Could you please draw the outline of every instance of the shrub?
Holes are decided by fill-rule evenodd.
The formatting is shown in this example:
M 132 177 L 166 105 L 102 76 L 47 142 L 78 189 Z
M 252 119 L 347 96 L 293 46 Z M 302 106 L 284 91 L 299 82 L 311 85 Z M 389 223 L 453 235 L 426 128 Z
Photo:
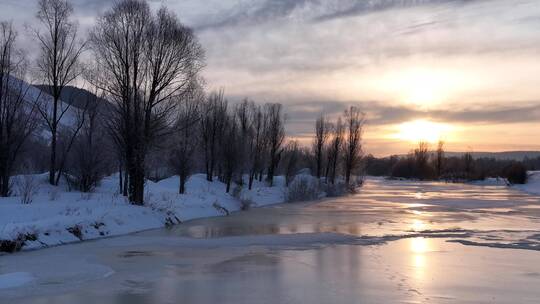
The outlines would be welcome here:
M 79 225 L 75 225 L 66 229 L 68 232 L 72 234 L 80 240 L 83 240 L 83 236 L 82 227 Z
M 23 204 L 28 204 L 32 203 L 34 197 L 38 191 L 39 185 L 33 175 L 26 175 L 17 181 L 17 191 L 20 198 L 20 202 Z
M 506 168 L 504 171 L 504 174 L 508 181 L 512 184 L 525 184 L 527 181 L 527 170 L 525 166 L 521 163 L 514 163 Z
M 244 198 L 240 200 L 241 205 L 241 209 L 242 211 L 246 211 L 250 209 L 254 204 L 254 202 L 253 201 L 249 199 Z
M 319 196 L 320 191 L 319 182 L 317 179 L 311 176 L 303 175 L 297 175 L 291 183 L 287 189 L 286 196 L 286 200 L 289 202 L 307 201 L 317 199 Z

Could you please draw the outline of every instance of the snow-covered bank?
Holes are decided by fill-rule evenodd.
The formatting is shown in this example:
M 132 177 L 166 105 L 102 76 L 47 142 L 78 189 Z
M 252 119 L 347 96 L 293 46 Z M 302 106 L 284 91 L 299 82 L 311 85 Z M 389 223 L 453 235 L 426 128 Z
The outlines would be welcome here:
M 513 186 L 517 189 L 531 194 L 540 195 L 540 171 L 530 171 L 528 174 L 528 180 L 526 184 L 522 185 L 519 185 Z
M 51 187 L 46 182 L 46 175 L 35 175 L 30 180 L 36 185 L 31 204 L 22 204 L 20 196 L 0 198 L 0 249 L 4 251 L 25 250 L 58 245 L 103 237 L 115 236 L 145 230 L 163 227 L 192 219 L 222 215 L 242 209 L 246 202 L 255 207 L 281 203 L 285 201 L 286 190 L 283 177 L 276 177 L 274 187 L 269 187 L 264 183 L 255 182 L 253 190 L 241 189 L 236 190 L 236 197 L 225 193 L 225 185 L 219 181 L 211 182 L 206 181 L 205 175 L 193 175 L 186 185 L 186 194 L 178 195 L 178 177 L 172 177 L 155 183 L 148 180 L 146 190 L 146 206 L 135 206 L 128 203 L 125 198 L 117 193 L 118 185 L 118 176 L 107 177 L 93 193 L 69 192 L 65 186 Z M 15 177 L 15 183 L 24 181 L 24 177 Z

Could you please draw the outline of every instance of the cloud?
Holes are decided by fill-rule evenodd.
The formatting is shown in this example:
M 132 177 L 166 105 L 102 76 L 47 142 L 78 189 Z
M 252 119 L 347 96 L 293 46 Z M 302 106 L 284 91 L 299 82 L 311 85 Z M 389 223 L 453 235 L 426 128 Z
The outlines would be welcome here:
M 367 116 L 368 125 L 372 128 L 395 125 L 414 120 L 423 119 L 443 123 L 459 125 L 497 125 L 531 123 L 536 123 L 540 121 L 540 102 L 529 102 L 525 105 L 519 106 L 524 102 L 509 102 L 505 104 L 493 104 L 488 107 L 486 105 L 470 104 L 465 108 L 444 110 L 419 110 L 415 107 L 402 105 L 390 105 L 374 101 L 340 102 L 342 101 L 306 101 L 289 104 L 285 107 L 289 122 L 291 131 L 296 136 L 311 133 L 315 119 L 322 113 L 334 121 L 348 106 L 358 106 Z M 516 106 L 507 106 L 513 104 L 519 104 Z
M 470 3 L 482 1 L 483 0 L 379 0 L 377 1 L 349 1 L 348 5 L 343 6 L 338 9 L 319 16 L 314 19 L 314 21 L 325 21 L 357 16 L 385 10 L 394 9 L 412 8 L 431 5 L 444 4 L 450 4 L 456 6 L 461 6 Z
M 230 96 L 247 97 L 262 102 L 282 102 L 288 113 L 288 129 L 291 134 L 311 134 L 313 120 L 322 111 L 335 118 L 350 104 L 357 104 L 368 113 L 371 126 L 384 127 L 419 118 L 451 123 L 483 126 L 540 121 L 540 60 L 540 7 L 537 0 L 316 0 L 153 0 L 150 5 L 154 8 L 165 5 L 178 14 L 182 22 L 194 28 L 207 52 L 207 64 L 204 73 L 209 89 L 223 87 Z M 0 19 L 14 19 L 16 24 L 35 24 L 35 1 L 2 0 Z M 115 3 L 109 0 L 72 0 L 83 33 L 92 26 L 93 19 Z M 427 111 L 411 106 L 408 99 L 431 91 L 436 100 Z M 35 51 L 34 40 L 21 28 L 20 35 L 28 52 Z M 515 102 L 503 103 L 507 99 Z

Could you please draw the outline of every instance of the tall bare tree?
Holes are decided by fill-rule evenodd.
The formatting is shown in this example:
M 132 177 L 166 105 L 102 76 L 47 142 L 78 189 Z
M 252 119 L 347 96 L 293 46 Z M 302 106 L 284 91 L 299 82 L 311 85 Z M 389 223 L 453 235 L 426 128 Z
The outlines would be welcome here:
M 239 133 L 238 142 L 239 148 L 238 155 L 239 159 L 246 160 L 250 157 L 250 152 L 251 142 L 253 131 L 251 110 L 253 109 L 253 102 L 251 102 L 246 98 L 240 103 L 235 105 L 234 112 L 235 117 L 238 122 Z M 239 164 L 239 169 L 240 173 L 238 176 L 237 184 L 244 185 L 243 174 L 249 170 L 249 161 L 244 161 Z
M 429 155 L 429 144 L 424 141 L 420 141 L 417 147 L 414 151 L 415 167 L 416 170 L 415 175 L 419 178 L 423 180 L 429 177 L 428 167 Z
M 436 163 L 435 165 L 437 173 L 437 177 L 440 178 L 443 172 L 444 166 L 445 157 L 444 146 L 444 141 L 440 140 L 437 145 L 436 158 Z
M 49 183 L 53 185 L 57 184 L 57 141 L 59 125 L 63 117 L 69 109 L 71 105 L 61 102 L 60 98 L 65 87 L 76 79 L 81 74 L 79 59 L 85 44 L 77 41 L 77 25 L 72 20 L 73 8 L 67 0 L 40 0 L 38 4 L 39 10 L 37 14 L 37 18 L 45 28 L 44 32 L 36 31 L 36 36 L 40 46 L 40 55 L 38 59 L 38 67 L 46 86 L 46 90 L 53 100 L 46 100 L 38 106 L 39 111 L 51 133 L 49 176 Z
M 285 148 L 285 161 L 285 166 L 284 166 L 286 182 L 286 187 L 290 184 L 296 175 L 298 170 L 298 165 L 300 158 L 300 145 L 298 141 L 294 140 L 289 142 Z
M 251 191 L 253 184 L 256 177 L 257 173 L 263 170 L 265 159 L 265 153 L 268 141 L 265 135 L 266 117 L 260 105 L 251 104 L 251 128 L 252 129 L 250 138 L 249 159 L 249 181 L 248 186 Z
M 283 144 L 285 137 L 284 116 L 282 110 L 282 105 L 277 103 L 265 105 L 265 114 L 267 117 L 266 121 L 267 123 L 265 136 L 267 137 L 269 153 L 269 160 L 267 174 L 267 179 L 270 185 L 273 186 L 273 180 L 275 172 L 280 160 L 283 149 Z
M 4 197 L 10 195 L 10 177 L 14 170 L 16 161 L 19 156 L 24 143 L 36 127 L 36 110 L 34 101 L 28 92 L 30 87 L 22 81 L 26 70 L 26 60 L 24 54 L 21 49 L 17 48 L 16 42 L 17 34 L 13 29 L 12 24 L 7 22 L 0 22 L 0 196 Z M 39 96 L 33 96 L 33 98 L 39 98 Z
M 313 151 L 315 156 L 316 166 L 316 175 L 319 180 L 321 176 L 323 171 L 323 156 L 324 148 L 329 136 L 329 131 L 330 127 L 329 123 L 322 113 L 317 119 L 315 125 L 315 136 L 313 144 Z
M 112 9 L 99 18 L 95 27 L 91 34 L 91 45 L 96 57 L 96 61 L 99 72 L 95 85 L 107 92 L 115 106 L 114 123 L 123 151 L 129 179 L 128 194 L 130 202 L 140 205 L 144 203 L 145 165 L 146 157 L 150 149 L 162 136 L 167 135 L 174 123 L 173 115 L 181 96 L 192 90 L 197 74 L 203 65 L 204 53 L 192 30 L 181 24 L 177 17 L 164 7 L 158 10 L 156 14 L 151 13 L 148 2 L 139 0 L 122 0 L 115 3 Z
M 226 192 L 229 193 L 233 179 L 239 168 L 241 150 L 240 127 L 239 122 L 236 118 L 235 113 L 233 113 L 225 117 L 225 121 L 223 127 L 224 130 L 222 135 L 219 139 L 220 144 L 221 156 L 222 176 L 226 186 Z
M 225 100 L 223 90 L 218 91 L 220 92 L 214 92 L 209 95 L 202 111 L 200 123 L 201 139 L 201 144 L 204 154 L 205 169 L 208 181 L 213 181 L 213 179 L 217 163 L 218 155 L 219 141 L 223 135 L 225 125 L 227 117 L 228 102 Z
M 70 133 L 78 132 L 71 142 L 73 147 L 72 152 L 68 157 L 69 161 L 66 171 L 68 180 L 78 188 L 81 192 L 88 192 L 94 189 L 105 174 L 110 163 L 110 157 L 106 151 L 111 150 L 104 124 L 103 115 L 108 109 L 102 98 L 98 97 L 97 92 L 93 92 L 78 97 L 84 101 L 84 109 L 79 109 L 77 115 L 77 121 L 76 126 L 81 128 L 79 131 L 75 130 Z M 65 169 L 63 164 L 59 168 L 59 172 Z
M 184 194 L 186 190 L 186 183 L 193 170 L 194 154 L 197 147 L 197 128 L 201 115 L 201 105 L 204 101 L 204 92 L 201 88 L 193 91 L 182 103 L 178 111 L 178 115 L 175 126 L 175 133 L 172 138 L 173 144 L 172 153 L 170 158 L 170 162 L 176 174 L 179 174 L 179 193 Z
M 341 117 L 339 117 L 333 129 L 332 139 L 328 149 L 328 174 L 330 178 L 330 182 L 334 185 L 336 177 L 340 158 L 340 154 L 342 150 L 343 146 L 344 136 L 344 126 L 342 122 Z
M 353 106 L 346 110 L 344 114 L 346 134 L 344 157 L 344 161 L 345 181 L 347 185 L 350 185 L 350 179 L 353 172 L 357 169 L 360 164 L 362 153 L 362 144 L 363 128 L 365 121 L 365 114 L 360 111 L 357 107 Z

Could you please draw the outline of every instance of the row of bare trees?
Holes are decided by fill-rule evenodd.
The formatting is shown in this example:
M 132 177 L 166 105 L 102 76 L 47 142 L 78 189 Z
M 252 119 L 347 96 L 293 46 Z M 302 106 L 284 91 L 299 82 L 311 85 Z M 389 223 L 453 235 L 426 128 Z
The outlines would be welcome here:
M 19 156 L 24 143 L 36 128 L 37 123 L 36 114 L 37 112 L 35 107 L 25 102 L 29 92 L 30 87 L 20 80 L 25 75 L 28 63 L 22 50 L 17 46 L 16 42 L 17 34 L 14 30 L 12 24 L 7 22 L 1 22 L 0 25 L 0 196 L 8 196 L 10 193 L 10 177 L 14 172 L 16 162 Z
M 83 41 L 78 35 L 77 25 L 73 20 L 73 7 L 67 0 L 39 0 L 37 18 L 42 26 L 32 31 L 39 46 L 39 53 L 36 65 L 44 96 L 32 96 L 36 91 L 19 79 L 25 79 L 27 62 L 23 53 L 16 45 L 16 34 L 10 23 L 1 23 L 0 44 L 1 51 L 0 68 L 0 195 L 9 195 L 9 177 L 13 171 L 13 165 L 25 141 L 38 127 L 36 116 L 41 116 L 40 124 L 47 129 L 49 136 L 49 183 L 57 186 L 68 162 L 78 159 L 79 181 L 83 190 L 89 189 L 96 178 L 94 170 L 99 161 L 99 156 L 90 152 L 97 147 L 97 140 L 104 137 L 95 130 L 108 130 L 115 143 L 118 157 L 125 168 L 128 194 L 130 201 L 137 204 L 143 203 L 146 156 L 152 147 L 164 136 L 183 126 L 179 122 L 184 111 L 179 110 L 180 105 L 191 99 L 198 86 L 198 73 L 203 65 L 204 53 L 192 30 L 182 25 L 176 16 L 164 7 L 153 14 L 145 0 L 124 0 L 116 2 L 113 7 L 99 18 L 87 41 Z M 89 98 L 83 104 L 79 101 L 66 102 L 65 97 L 70 85 L 87 81 L 95 90 L 94 98 Z M 90 51 L 91 59 L 83 65 L 81 55 L 86 51 Z M 108 105 L 99 107 L 97 95 L 106 99 Z
M 213 181 L 214 176 L 217 176 L 226 183 L 228 193 L 232 182 L 236 180 L 239 184 L 243 184 L 243 175 L 248 174 L 248 186 L 251 190 L 255 178 L 263 179 L 263 174 L 266 173 L 266 179 L 272 186 L 274 178 L 275 171 L 279 163 L 283 149 L 285 138 L 284 122 L 285 118 L 281 104 L 273 104 L 257 105 L 251 101 L 245 100 L 230 109 L 222 91 L 210 94 L 202 105 L 200 123 L 200 133 L 201 145 L 204 157 L 205 171 L 208 181 Z
M 217 178 L 226 184 L 226 191 L 230 192 L 233 184 L 245 185 L 251 190 L 256 180 L 273 185 L 275 175 L 283 173 L 289 183 L 311 154 L 296 141 L 286 141 L 284 109 L 281 104 L 269 103 L 262 105 L 247 100 L 234 104 L 228 102 L 222 90 L 207 94 L 199 74 L 204 65 L 204 52 L 193 31 L 181 23 L 175 14 L 163 7 L 154 13 L 145 0 L 119 0 L 100 17 L 85 41 L 79 36 L 72 6 L 68 0 L 39 0 L 37 18 L 42 27 L 32 31 L 40 48 L 35 66 L 40 90 L 24 82 L 29 63 L 16 42 L 17 34 L 10 23 L 0 23 L 0 196 L 10 195 L 10 178 L 14 173 L 23 148 L 28 144 L 48 149 L 48 180 L 51 185 L 58 186 L 62 177 L 81 191 L 91 191 L 106 174 L 119 171 L 119 190 L 134 204 L 144 204 L 145 180 L 165 162 L 168 170 L 180 177 L 179 192 L 184 194 L 189 176 L 202 169 L 209 182 Z M 350 107 L 334 125 L 322 117 L 317 122 L 314 153 L 318 178 L 324 175 L 333 183 L 342 172 L 347 184 L 359 165 L 362 154 L 362 135 L 364 116 L 356 107 Z M 77 89 L 74 85 L 85 85 L 88 90 Z
M 358 107 L 352 106 L 345 110 L 342 117 L 338 117 L 335 123 L 330 122 L 323 114 L 318 118 L 315 124 L 315 136 L 313 142 L 313 155 L 315 166 L 316 178 L 324 177 L 327 182 L 335 184 L 337 175 L 341 171 L 347 185 L 351 184 L 351 178 L 360 168 L 363 153 L 362 144 L 362 139 L 365 121 L 365 115 Z

